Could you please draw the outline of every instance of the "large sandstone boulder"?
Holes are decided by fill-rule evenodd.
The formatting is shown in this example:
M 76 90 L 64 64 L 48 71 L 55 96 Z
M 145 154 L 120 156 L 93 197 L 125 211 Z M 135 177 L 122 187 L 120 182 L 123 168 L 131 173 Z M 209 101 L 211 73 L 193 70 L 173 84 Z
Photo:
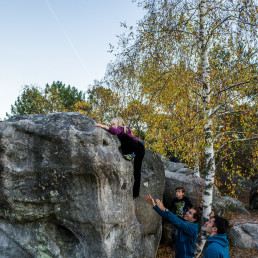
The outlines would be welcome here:
M 120 152 L 120 143 L 117 137 L 102 129 L 94 126 L 94 121 L 85 115 L 74 113 L 56 113 L 45 116 L 39 115 L 16 116 L 4 122 L 0 122 L 0 257 L 98 257 L 155 257 L 160 237 L 161 225 L 161 220 L 158 215 L 153 212 L 149 212 L 150 207 L 143 203 L 143 197 L 139 197 L 135 202 L 132 197 L 133 177 L 133 166 L 131 162 L 124 160 Z M 152 153 L 147 151 L 143 166 L 142 185 L 140 195 L 150 192 L 158 198 L 162 198 L 164 187 L 164 171 L 162 163 L 158 158 L 152 159 Z M 158 187 L 154 187 L 156 181 Z

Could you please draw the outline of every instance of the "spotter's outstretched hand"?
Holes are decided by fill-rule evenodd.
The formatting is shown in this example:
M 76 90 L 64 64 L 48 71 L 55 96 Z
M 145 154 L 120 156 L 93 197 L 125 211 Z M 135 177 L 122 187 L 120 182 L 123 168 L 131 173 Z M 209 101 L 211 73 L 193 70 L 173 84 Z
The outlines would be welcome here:
M 155 203 L 151 195 L 149 194 L 148 193 L 145 197 L 145 201 L 150 204 L 150 205 L 154 207 L 155 205 Z
M 156 198 L 157 206 L 163 211 L 167 210 L 166 209 L 163 204 L 161 200 L 157 199 Z

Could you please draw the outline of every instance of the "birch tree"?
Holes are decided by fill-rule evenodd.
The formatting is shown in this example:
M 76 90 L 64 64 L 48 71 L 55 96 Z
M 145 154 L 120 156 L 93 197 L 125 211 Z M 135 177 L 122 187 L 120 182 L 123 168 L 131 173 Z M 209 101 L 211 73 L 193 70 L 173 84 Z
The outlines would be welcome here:
M 211 211 L 212 199 L 212 192 L 214 183 L 215 169 L 214 151 L 213 144 L 213 134 L 212 127 L 213 123 L 212 114 L 212 109 L 210 101 L 211 97 L 210 79 L 209 68 L 209 61 L 208 54 L 209 44 L 207 36 L 207 18 L 206 20 L 207 12 L 207 5 L 206 0 L 201 0 L 200 5 L 200 49 L 201 55 L 200 55 L 202 71 L 201 78 L 202 76 L 202 89 L 203 93 L 202 97 L 204 105 L 205 133 L 205 151 L 206 167 L 206 171 L 205 186 L 203 196 L 203 216 L 207 219 Z

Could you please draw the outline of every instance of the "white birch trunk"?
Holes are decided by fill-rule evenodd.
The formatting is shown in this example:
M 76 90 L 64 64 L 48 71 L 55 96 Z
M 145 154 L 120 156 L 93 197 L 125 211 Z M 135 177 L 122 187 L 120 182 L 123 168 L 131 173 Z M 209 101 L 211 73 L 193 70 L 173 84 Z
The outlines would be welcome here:
M 206 171 L 205 184 L 203 196 L 203 217 L 206 222 L 209 218 L 209 215 L 211 211 L 211 208 L 213 196 L 213 189 L 215 173 L 215 168 L 214 151 L 213 147 L 212 130 L 212 120 L 211 115 L 212 111 L 209 107 L 209 109 L 207 113 L 205 128 L 206 145 L 205 149 L 206 163 Z
M 200 178 L 200 170 L 199 161 L 199 157 L 197 145 L 198 145 L 197 143 L 198 141 L 196 137 L 194 141 L 195 153 L 196 151 L 195 160 L 194 175 L 196 177 Z M 199 112 L 199 101 L 197 98 L 197 112 Z
M 212 110 L 210 106 L 210 97 L 211 93 L 210 86 L 209 63 L 208 56 L 208 44 L 206 36 L 206 15 L 207 11 L 206 0 L 201 0 L 200 9 L 200 31 L 201 53 L 202 76 L 203 92 L 203 99 L 205 110 L 205 148 L 206 168 L 205 187 L 203 197 L 203 218 L 207 220 L 211 211 L 212 197 L 212 190 L 214 182 L 215 170 L 214 152 L 213 145 L 212 124 L 212 120 L 211 113 L 212 115 Z
M 203 102 L 205 109 L 205 147 L 206 169 L 205 184 L 203 196 L 203 220 L 204 224 L 209 218 L 209 215 L 211 211 L 212 199 L 212 191 L 214 183 L 215 169 L 214 152 L 213 145 L 212 124 L 212 120 L 211 113 L 212 115 L 212 110 L 210 106 L 210 78 L 209 71 L 208 48 L 206 24 L 206 19 L 207 7 L 206 0 L 201 0 L 200 5 L 200 42 L 201 54 L 202 76 L 202 80 L 203 88 L 202 86 L 203 94 Z M 206 240 L 203 234 L 197 246 L 196 257 L 199 257 L 202 250 L 205 244 Z

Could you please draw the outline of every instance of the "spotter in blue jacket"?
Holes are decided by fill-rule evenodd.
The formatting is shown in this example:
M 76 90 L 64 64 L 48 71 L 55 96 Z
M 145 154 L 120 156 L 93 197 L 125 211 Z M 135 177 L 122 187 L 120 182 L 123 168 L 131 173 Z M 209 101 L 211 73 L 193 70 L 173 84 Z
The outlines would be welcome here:
M 229 249 L 228 245 L 229 243 L 227 239 L 227 235 L 225 234 L 217 234 L 211 237 L 209 236 L 205 236 L 207 237 L 207 243 L 209 243 L 209 245 L 205 250 L 203 258 L 229 258 L 230 256 Z

